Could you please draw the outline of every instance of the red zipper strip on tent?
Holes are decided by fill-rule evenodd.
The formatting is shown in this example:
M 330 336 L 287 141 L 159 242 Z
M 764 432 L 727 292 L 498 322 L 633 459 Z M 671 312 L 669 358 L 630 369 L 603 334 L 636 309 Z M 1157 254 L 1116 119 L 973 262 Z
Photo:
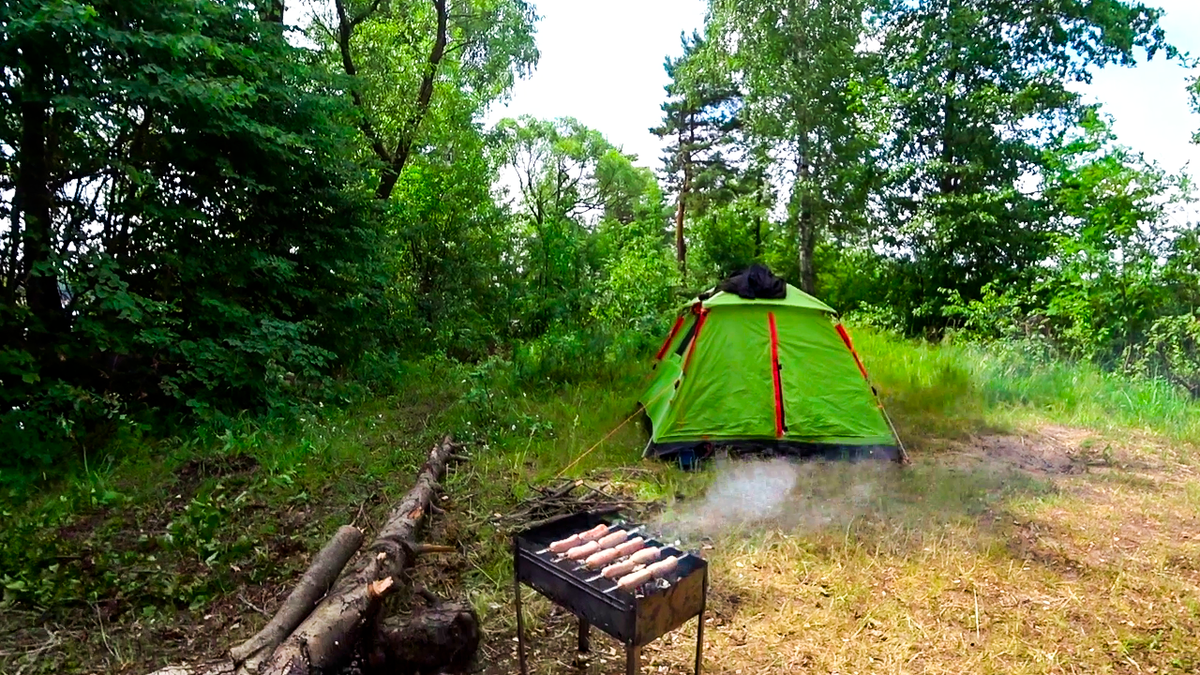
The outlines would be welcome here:
M 864 379 L 869 382 L 869 378 L 865 369 L 851 342 L 851 340 L 847 332 L 839 322 L 836 326 L 837 331 L 851 353 Z
M 682 372 L 686 372 L 694 351 L 708 313 L 708 309 L 701 309 L 698 316 L 696 328 L 689 346 L 687 355 L 684 362 Z
M 682 313 L 676 320 L 668 336 L 658 352 L 656 356 L 656 361 L 661 361 L 684 323 L 684 318 Z
M 778 438 L 782 438 L 784 434 L 783 404 L 778 349 L 778 339 L 775 318 L 773 313 L 768 313 L 771 347 L 772 372 L 774 387 L 776 434 Z

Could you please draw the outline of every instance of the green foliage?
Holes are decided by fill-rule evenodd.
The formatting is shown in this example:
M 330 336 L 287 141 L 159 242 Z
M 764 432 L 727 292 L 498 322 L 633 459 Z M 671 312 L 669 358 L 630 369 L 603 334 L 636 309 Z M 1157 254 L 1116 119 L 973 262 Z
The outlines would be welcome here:
M 5 263 L 0 331 L 6 336 L 0 424 L 7 448 L 23 448 L 21 457 L 6 451 L 0 463 L 49 462 L 107 420 L 134 410 L 261 411 L 306 398 L 321 398 L 334 360 L 352 360 L 368 341 L 356 329 L 370 291 L 374 225 L 363 206 L 345 188 L 354 175 L 343 154 L 343 109 L 323 88 L 324 77 L 249 9 L 199 0 L 181 4 L 115 2 L 99 6 L 6 4 L 3 58 L 5 95 L 22 113 L 3 117 L 5 180 L 14 179 L 5 205 L 21 228 L 0 238 Z M 57 243 L 52 257 L 32 241 L 39 235 Z M 37 284 L 50 283 L 55 293 L 47 298 Z
M 1087 363 L 1066 361 L 1056 357 L 1048 343 L 1036 338 L 1000 341 L 989 344 L 956 340 L 935 343 L 906 339 L 892 334 L 859 328 L 852 331 L 854 342 L 901 432 L 925 435 L 955 435 L 965 428 L 1051 422 L 1126 433 L 1133 428 L 1189 444 L 1200 432 L 1200 408 L 1189 394 L 1167 380 L 1110 372 Z
M 744 124 L 749 143 L 768 162 L 787 191 L 785 232 L 794 238 L 799 286 L 810 293 L 816 290 L 816 273 L 813 256 L 819 240 L 831 234 L 862 230 L 866 224 L 864 214 L 876 171 L 871 160 L 880 130 L 873 127 L 874 117 L 861 114 L 880 100 L 878 57 L 858 46 L 871 37 L 866 20 L 874 4 L 868 0 L 840 0 L 818 3 L 775 0 L 748 2 L 713 0 L 710 4 L 710 28 L 744 90 Z
M 1049 160 L 1044 195 L 1060 214 L 1051 252 L 1040 267 L 1026 275 L 1020 284 L 986 283 L 979 298 L 967 301 L 955 290 L 946 292 L 945 316 L 960 322 L 967 335 L 991 341 L 1036 338 L 1061 357 L 1092 362 L 1106 368 L 1165 378 L 1192 389 L 1196 358 L 1187 338 L 1199 280 L 1193 262 L 1194 230 L 1172 226 L 1175 205 L 1190 197 L 1187 179 L 1170 176 L 1118 145 L 1100 119 L 1089 112 L 1082 121 L 1082 132 L 1064 143 Z
M 895 3 L 882 17 L 893 132 L 887 145 L 888 184 L 883 242 L 897 251 L 902 279 L 888 300 L 905 308 L 910 315 L 906 327 L 911 333 L 942 326 L 942 289 L 953 289 L 969 300 L 978 299 L 985 284 L 1014 285 L 1051 255 L 1059 205 L 1021 187 L 1021 181 L 1055 169 L 1054 152 L 1047 152 L 1077 121 L 1083 105 L 1071 83 L 1088 80 L 1093 69 L 1112 63 L 1133 64 L 1136 49 L 1151 57 L 1167 46 L 1157 22 L 1161 12 L 1133 2 L 1114 0 L 1089 3 L 1025 4 L 996 0 L 925 0 Z
M 711 284 L 762 260 L 767 250 L 768 239 L 772 236 L 769 214 L 754 195 L 737 198 L 728 204 L 712 208 L 696 218 L 692 225 L 691 236 L 694 242 L 691 267 L 696 277 Z M 777 274 L 782 274 L 791 266 L 771 265 Z M 794 256 L 787 255 L 786 259 L 789 263 Z
M 160 530 L 135 536 L 131 541 L 112 538 L 128 526 L 121 516 L 104 517 L 106 513 L 126 510 L 126 496 L 103 486 L 76 491 L 31 513 L 4 512 L 5 528 L 11 538 L 0 552 L 6 572 L 0 580 L 4 588 L 3 604 L 11 606 L 18 603 L 57 608 L 116 601 L 136 606 L 143 614 L 174 607 L 200 608 L 236 584 L 230 568 L 247 569 L 249 582 L 260 581 L 275 570 L 267 551 L 247 534 L 231 527 L 232 514 L 257 503 L 281 478 L 263 478 L 233 494 L 225 484 L 218 482 L 207 491 L 189 499 Z M 173 566 L 183 564 L 188 571 L 182 573 Z M 86 555 L 77 555 L 82 544 Z
M 490 187 L 496 176 L 496 166 L 487 155 L 485 136 L 464 121 L 465 128 L 452 127 L 437 141 L 450 152 L 444 156 L 421 157 L 411 163 L 401 177 L 389 203 L 385 221 L 388 233 L 389 289 L 391 293 L 393 344 L 421 351 L 440 351 L 460 359 L 475 358 L 487 352 L 496 342 L 495 330 L 506 324 L 510 307 L 509 287 L 496 281 L 512 276 L 503 258 L 509 244 L 510 226 L 505 211 L 491 199 Z
M 297 418 L 317 407 L 404 388 L 413 363 L 430 356 L 476 389 L 491 378 L 510 402 L 525 386 L 569 386 L 619 372 L 626 361 L 653 348 L 666 317 L 690 295 L 757 261 L 861 321 L 909 335 L 953 335 L 995 345 L 1011 342 L 1100 367 L 1196 388 L 1194 317 L 1200 302 L 1200 240 L 1193 225 L 1178 225 L 1177 205 L 1191 199 L 1190 186 L 1117 144 L 1098 111 L 1083 105 L 1071 87 L 1099 67 L 1171 50 L 1157 25 L 1159 12 L 1130 1 L 1025 4 L 988 0 L 712 1 L 704 30 L 683 38 L 680 55 L 668 58 L 663 122 L 653 133 L 668 142 L 661 182 L 602 134 L 572 118 L 504 120 L 486 130 L 480 119 L 536 63 L 535 10 L 523 0 L 404 0 L 398 4 L 345 0 L 314 10 L 307 49 L 295 48 L 247 5 L 110 1 L 100 4 L 15 2 L 0 9 L 0 220 L 0 321 L 0 468 L 33 476 L 67 456 L 96 452 L 198 420 L 220 429 L 263 414 Z M 480 424 L 516 419 L 478 391 L 466 397 Z M 199 538 L 203 517 L 178 535 Z
M 500 121 L 494 131 L 506 153 L 505 163 L 517 182 L 518 209 L 514 219 L 518 242 L 511 256 L 516 270 L 515 337 L 540 340 L 542 336 L 574 334 L 579 330 L 609 332 L 616 328 L 640 327 L 656 323 L 673 304 L 678 275 L 667 255 L 663 235 L 667 215 L 661 191 L 651 171 L 633 165 L 631 157 L 612 147 L 603 136 L 572 119 L 542 121 L 527 117 Z
M 1185 388 L 1194 396 L 1200 396 L 1200 316 L 1193 314 L 1160 317 L 1148 329 L 1144 345 L 1133 345 L 1127 348 L 1127 354 L 1137 355 L 1136 360 L 1127 358 L 1127 370 L 1144 376 L 1163 375 L 1169 380 Z

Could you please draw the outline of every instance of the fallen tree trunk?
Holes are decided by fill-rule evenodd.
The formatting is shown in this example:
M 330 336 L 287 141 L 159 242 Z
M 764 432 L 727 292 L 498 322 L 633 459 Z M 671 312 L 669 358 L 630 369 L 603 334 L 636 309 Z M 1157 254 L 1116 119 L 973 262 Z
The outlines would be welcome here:
M 468 662 L 478 646 L 479 625 L 475 613 L 464 605 L 431 600 L 424 592 L 429 608 L 415 613 L 406 624 L 385 627 L 381 617 L 384 600 L 405 584 L 403 573 L 421 554 L 453 551 L 449 547 L 418 544 L 415 535 L 432 509 L 439 481 L 456 446 L 448 436 L 430 454 L 412 488 L 391 512 L 371 545 L 350 570 L 341 572 L 362 543 L 362 531 L 344 526 L 322 550 L 267 626 L 252 638 L 230 650 L 230 659 L 202 666 L 170 667 L 152 675 L 305 675 L 336 672 L 360 654 L 370 668 L 372 660 L 390 672 L 405 672 L 401 662 L 414 652 L 428 658 L 432 651 L 421 648 L 421 643 L 447 655 L 446 668 Z M 402 645 L 408 638 L 419 638 L 416 652 Z M 449 645 L 448 641 L 462 639 L 462 646 Z M 464 650 L 471 653 L 463 662 Z
M 351 573 L 344 575 L 326 597 L 275 651 L 266 664 L 267 675 L 300 675 L 328 671 L 348 661 L 363 635 L 364 628 L 377 629 L 379 612 L 383 601 L 395 588 L 401 574 L 414 558 L 415 535 L 426 514 L 454 446 L 448 438 L 435 448 L 419 474 L 415 485 L 392 511 L 368 551 Z
M 258 633 L 245 642 L 230 649 L 230 655 L 234 663 L 246 664 L 248 670 L 256 670 L 255 662 L 272 653 L 278 645 L 300 625 L 331 587 L 345 566 L 362 545 L 363 531 L 351 526 L 343 526 L 317 555 L 292 592 L 267 625 Z

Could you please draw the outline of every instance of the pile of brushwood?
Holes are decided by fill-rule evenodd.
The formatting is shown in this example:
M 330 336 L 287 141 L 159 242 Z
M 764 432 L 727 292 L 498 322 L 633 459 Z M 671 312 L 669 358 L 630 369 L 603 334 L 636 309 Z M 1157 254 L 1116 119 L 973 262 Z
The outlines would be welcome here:
M 630 508 L 654 506 L 650 503 L 615 495 L 604 489 L 608 485 L 594 485 L 581 480 L 568 480 L 554 487 L 531 486 L 535 494 L 522 501 L 508 514 L 501 519 L 509 530 L 523 529 L 555 517 L 576 513 L 587 510 L 596 513 L 617 513 Z

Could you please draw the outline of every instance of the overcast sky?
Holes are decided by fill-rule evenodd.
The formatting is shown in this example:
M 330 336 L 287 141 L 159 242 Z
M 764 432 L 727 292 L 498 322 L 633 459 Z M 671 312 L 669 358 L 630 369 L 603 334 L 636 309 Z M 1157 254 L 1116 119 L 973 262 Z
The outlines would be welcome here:
M 701 27 L 707 3 L 703 0 L 608 0 L 600 3 L 577 0 L 535 0 L 541 19 L 536 32 L 541 58 L 536 72 L 529 79 L 518 82 L 507 105 L 494 108 L 487 121 L 525 114 L 541 118 L 572 116 L 605 134 L 610 141 L 639 156 L 639 164 L 658 169 L 661 144 L 647 129 L 659 123 L 666 79 L 662 64 L 665 56 L 680 54 L 680 33 Z M 1114 128 L 1121 143 L 1142 152 L 1168 170 L 1177 171 L 1190 161 L 1193 174 L 1200 170 L 1200 146 L 1190 144 L 1190 135 L 1200 127 L 1200 115 L 1191 114 L 1185 89 L 1186 73 L 1177 62 L 1168 62 L 1161 56 L 1132 68 L 1108 68 L 1097 73 L 1092 84 L 1081 87 L 1086 96 L 1101 103 L 1105 111 L 1114 118 Z M 1168 40 L 1181 49 L 1200 56 L 1200 0 L 1158 0 L 1167 13 L 1162 22 Z

